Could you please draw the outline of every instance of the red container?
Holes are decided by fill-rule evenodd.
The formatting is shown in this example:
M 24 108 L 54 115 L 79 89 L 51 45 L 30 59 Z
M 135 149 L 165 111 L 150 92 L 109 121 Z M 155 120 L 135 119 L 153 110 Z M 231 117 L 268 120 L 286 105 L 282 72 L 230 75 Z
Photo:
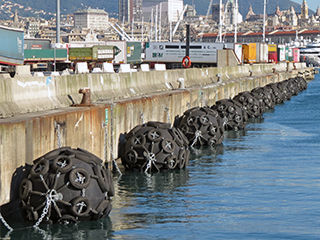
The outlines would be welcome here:
M 274 52 L 268 52 L 268 61 L 271 62 L 277 63 L 278 61 L 277 52 L 276 51 Z

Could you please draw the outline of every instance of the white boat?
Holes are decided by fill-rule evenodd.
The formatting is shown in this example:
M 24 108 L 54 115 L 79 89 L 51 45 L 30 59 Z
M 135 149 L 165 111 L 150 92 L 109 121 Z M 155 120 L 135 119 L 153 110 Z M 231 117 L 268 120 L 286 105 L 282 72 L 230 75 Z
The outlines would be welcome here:
M 315 41 L 309 44 L 304 48 L 301 48 L 300 51 L 300 55 L 301 61 L 306 62 L 308 66 L 311 66 L 320 67 L 320 37 L 319 34 Z

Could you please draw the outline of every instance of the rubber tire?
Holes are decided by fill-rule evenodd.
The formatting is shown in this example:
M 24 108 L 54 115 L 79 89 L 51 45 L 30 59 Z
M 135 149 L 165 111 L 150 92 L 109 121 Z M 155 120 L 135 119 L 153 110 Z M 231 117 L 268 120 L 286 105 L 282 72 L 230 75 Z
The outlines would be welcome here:
M 71 202 L 72 206 L 71 206 L 70 210 L 72 213 L 73 214 L 78 217 L 86 217 L 90 211 L 91 207 L 88 199 L 84 197 L 78 197 L 74 198 Z M 86 206 L 86 210 L 84 212 L 80 213 L 79 213 L 76 205 L 81 202 L 85 202 Z
M 52 169 L 56 172 L 58 171 L 62 173 L 66 173 L 70 171 L 71 170 L 73 166 L 73 162 L 72 158 L 68 157 L 70 156 L 64 155 L 59 155 L 58 157 L 53 160 L 52 165 Z M 68 162 L 66 166 L 62 168 L 58 165 L 58 161 L 62 159 L 64 159 L 68 160 Z
M 69 180 L 72 186 L 76 188 L 77 189 L 81 190 L 87 188 L 90 184 L 90 182 L 91 178 L 89 174 L 85 169 L 79 168 L 74 168 L 69 174 Z M 84 183 L 85 184 L 81 184 L 77 182 L 76 181 L 77 178 L 76 173 L 79 172 L 84 175 L 85 179 L 86 179 Z
M 44 159 L 42 159 L 32 166 L 31 170 L 30 171 L 31 176 L 34 177 L 39 177 L 41 175 L 43 176 L 45 174 L 49 171 L 49 161 L 43 158 Z M 37 167 L 41 164 L 43 164 L 44 165 L 42 169 L 38 172 L 36 172 Z
M 33 189 L 32 182 L 29 180 L 25 178 L 24 178 L 21 183 L 19 189 L 19 196 L 21 200 L 26 200 L 28 197 L 30 193 Z

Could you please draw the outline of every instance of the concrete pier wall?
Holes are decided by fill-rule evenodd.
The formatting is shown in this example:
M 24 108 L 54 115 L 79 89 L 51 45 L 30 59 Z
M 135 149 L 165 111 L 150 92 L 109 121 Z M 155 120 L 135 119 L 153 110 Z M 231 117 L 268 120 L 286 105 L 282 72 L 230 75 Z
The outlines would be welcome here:
M 226 98 L 232 98 L 240 92 L 249 91 L 254 88 L 260 86 L 294 77 L 300 72 L 311 71 L 302 64 L 296 64 L 297 70 L 293 70 L 292 63 L 287 72 L 287 64 L 265 64 L 261 65 L 250 65 L 221 68 L 189 69 L 113 74 L 91 74 L 43 77 L 11 78 L 5 75 L 0 77 L 0 112 L 3 118 L 0 123 L 0 206 L 18 198 L 18 188 L 26 165 L 31 165 L 33 160 L 60 146 L 80 147 L 89 151 L 110 163 L 112 154 L 117 158 L 118 154 L 118 142 L 121 133 L 128 132 L 137 125 L 149 121 L 159 121 L 173 123 L 176 116 L 181 115 L 188 109 L 197 106 L 214 105 L 216 101 Z M 82 96 L 77 90 L 84 87 L 89 87 L 91 91 L 91 99 L 94 105 L 90 107 L 70 107 L 71 102 L 68 97 L 70 94 L 76 103 L 80 103 Z M 179 89 L 179 77 L 184 79 L 184 89 Z

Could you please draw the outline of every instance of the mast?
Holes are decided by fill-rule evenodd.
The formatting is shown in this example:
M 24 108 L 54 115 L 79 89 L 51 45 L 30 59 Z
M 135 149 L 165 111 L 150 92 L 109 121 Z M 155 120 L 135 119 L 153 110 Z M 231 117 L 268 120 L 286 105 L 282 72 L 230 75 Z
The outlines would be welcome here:
M 222 18 L 223 20 L 222 15 L 222 0 L 220 0 L 219 7 L 219 41 L 221 44 L 222 40 Z
M 150 42 L 152 42 L 153 34 L 153 7 L 151 10 L 151 25 L 150 29 L 151 33 Z
M 237 43 L 237 28 L 238 14 L 238 0 L 236 0 L 236 1 L 235 5 L 236 3 L 235 9 L 236 7 L 235 12 L 235 30 L 234 39 L 234 43 Z
M 158 5 L 156 5 L 156 9 L 155 20 L 155 42 L 159 41 L 158 40 L 158 33 L 157 29 L 158 23 Z
M 56 24 L 56 43 L 60 43 L 60 0 L 57 0 L 57 9 Z
M 160 3 L 160 8 L 159 13 L 160 11 L 159 20 L 159 40 L 161 43 L 161 24 L 162 26 L 161 22 L 162 8 L 162 3 Z
M 266 14 L 266 0 L 264 0 L 264 9 L 263 24 L 263 43 L 265 43 L 265 28 Z

